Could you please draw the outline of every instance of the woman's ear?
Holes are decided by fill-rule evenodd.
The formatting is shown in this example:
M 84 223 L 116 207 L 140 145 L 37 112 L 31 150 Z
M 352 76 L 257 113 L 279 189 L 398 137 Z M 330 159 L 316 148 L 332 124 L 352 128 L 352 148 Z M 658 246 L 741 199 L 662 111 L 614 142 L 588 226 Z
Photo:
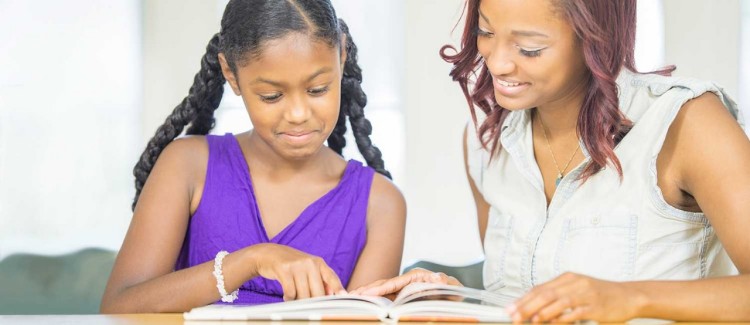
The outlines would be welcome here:
M 344 68 L 346 61 L 348 53 L 346 47 L 347 39 L 347 35 L 342 33 L 340 49 L 341 49 L 341 53 L 340 60 L 342 75 L 343 75 Z
M 238 85 L 237 80 L 235 75 L 230 68 L 225 56 L 223 53 L 219 53 L 218 56 L 221 67 L 222 73 L 224 77 L 227 81 L 232 89 L 235 95 L 241 95 L 240 89 Z

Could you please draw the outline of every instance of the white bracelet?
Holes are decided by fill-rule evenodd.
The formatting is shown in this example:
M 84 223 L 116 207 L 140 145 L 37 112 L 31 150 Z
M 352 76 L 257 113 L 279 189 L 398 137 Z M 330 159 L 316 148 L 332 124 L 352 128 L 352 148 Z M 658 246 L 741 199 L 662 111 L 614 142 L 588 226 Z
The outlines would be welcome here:
M 227 294 L 224 283 L 224 278 L 222 272 L 222 262 L 224 257 L 229 254 L 227 251 L 221 251 L 217 253 L 214 262 L 214 269 L 213 274 L 217 282 L 216 286 L 221 296 L 221 301 L 231 303 L 238 298 L 238 289 L 231 293 L 232 294 Z

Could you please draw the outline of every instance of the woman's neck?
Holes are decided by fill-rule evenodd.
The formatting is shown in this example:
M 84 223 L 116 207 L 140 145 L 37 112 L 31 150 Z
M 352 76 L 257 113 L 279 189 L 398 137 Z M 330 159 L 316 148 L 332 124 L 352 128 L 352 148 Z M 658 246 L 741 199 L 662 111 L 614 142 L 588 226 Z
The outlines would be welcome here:
M 576 135 L 579 115 L 583 102 L 585 93 L 584 92 L 585 87 L 578 87 L 571 91 L 564 97 L 557 100 L 538 107 L 534 110 L 534 117 L 541 120 L 551 138 L 565 136 L 572 133 Z

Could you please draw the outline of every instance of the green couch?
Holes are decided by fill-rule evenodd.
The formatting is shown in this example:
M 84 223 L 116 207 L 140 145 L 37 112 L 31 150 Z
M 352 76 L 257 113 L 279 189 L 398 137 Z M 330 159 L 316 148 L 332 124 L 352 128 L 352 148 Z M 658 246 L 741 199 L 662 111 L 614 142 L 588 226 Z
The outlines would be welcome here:
M 99 312 L 100 301 L 116 256 L 116 252 L 95 248 L 89 248 L 65 255 L 53 256 L 44 256 L 29 254 L 14 254 L 0 261 L 0 314 L 94 314 Z

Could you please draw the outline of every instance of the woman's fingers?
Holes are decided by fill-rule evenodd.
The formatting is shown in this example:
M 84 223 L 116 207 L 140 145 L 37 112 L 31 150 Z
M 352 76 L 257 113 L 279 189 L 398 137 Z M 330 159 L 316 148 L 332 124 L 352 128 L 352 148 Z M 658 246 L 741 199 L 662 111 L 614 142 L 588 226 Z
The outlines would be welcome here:
M 531 319 L 535 322 L 546 322 L 557 318 L 561 316 L 567 312 L 571 311 L 574 304 L 569 296 L 562 296 L 539 310 Z
M 571 276 L 562 276 L 534 288 L 511 306 L 506 309 L 515 323 L 527 320 L 534 322 L 538 322 L 543 316 L 538 314 L 545 308 L 551 308 L 546 313 L 552 313 L 558 306 L 567 305 L 562 309 L 573 307 L 575 303 L 571 294 L 575 290 L 575 286 L 571 284 Z M 559 301 L 559 305 L 551 306 Z M 556 317 L 558 315 L 554 315 L 547 319 Z
M 363 295 L 374 296 L 382 296 L 398 292 L 404 287 L 409 284 L 413 282 L 420 282 L 420 280 L 423 280 L 419 273 L 410 271 L 403 275 L 392 278 L 379 284 L 380 285 L 369 287 L 359 293 Z
M 355 295 L 359 295 L 366 290 L 371 288 L 376 287 L 387 281 L 387 279 L 381 279 L 367 285 L 363 286 L 360 287 L 350 292 L 350 293 Z

